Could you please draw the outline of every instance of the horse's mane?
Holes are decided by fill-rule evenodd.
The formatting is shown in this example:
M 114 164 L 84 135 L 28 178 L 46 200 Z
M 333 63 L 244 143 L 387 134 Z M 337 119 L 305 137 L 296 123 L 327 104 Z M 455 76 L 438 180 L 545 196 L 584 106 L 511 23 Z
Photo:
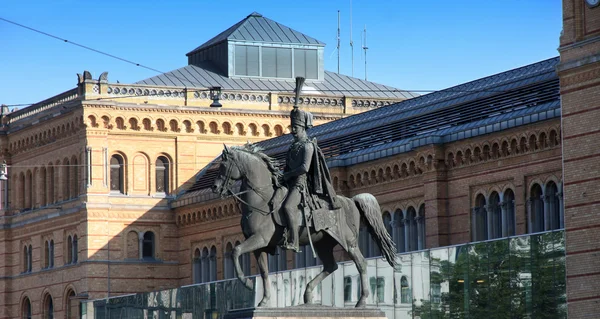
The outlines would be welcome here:
M 244 152 L 257 157 L 264 162 L 269 170 L 273 175 L 277 175 L 281 174 L 279 167 L 279 163 L 274 159 L 263 153 L 263 149 L 259 146 L 255 144 L 249 143 L 239 146 L 233 146 L 232 149 Z

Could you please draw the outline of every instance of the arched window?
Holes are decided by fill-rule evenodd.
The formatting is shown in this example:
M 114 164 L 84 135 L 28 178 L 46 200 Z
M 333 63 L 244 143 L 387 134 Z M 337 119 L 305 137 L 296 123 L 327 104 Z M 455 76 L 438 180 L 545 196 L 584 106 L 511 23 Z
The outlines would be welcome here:
M 124 194 L 124 165 L 123 158 L 116 154 L 111 157 L 110 164 L 110 188 L 111 192 L 116 192 Z
M 530 193 L 530 197 L 528 203 L 529 230 L 531 233 L 540 232 L 545 230 L 545 214 L 544 209 L 543 194 L 542 189 L 540 185 L 536 183 L 531 188 Z
M 25 297 L 23 301 L 21 314 L 22 312 L 21 318 L 24 319 L 31 319 L 32 317 L 32 312 L 31 303 L 29 299 L 30 298 Z
M 218 126 L 216 122 L 210 122 L 209 125 L 210 133 L 214 134 L 218 134 L 219 133 L 218 128 Z
M 77 160 L 74 156 L 71 160 L 71 181 L 71 185 L 70 198 L 76 198 L 79 194 L 79 168 Z
M 384 225 L 390 237 L 392 237 L 393 236 L 392 223 L 391 217 L 389 213 L 390 212 L 384 212 L 382 217 L 383 219 Z
M 406 241 L 407 245 L 407 251 L 413 251 L 418 249 L 418 228 L 415 208 L 411 206 L 407 210 L 406 214 L 405 227 L 405 232 L 407 239 Z
M 156 178 L 156 193 L 162 193 L 169 194 L 169 163 L 167 158 L 163 156 L 157 157 L 156 164 L 155 172 Z
M 72 253 L 73 249 L 72 244 L 73 244 L 72 237 L 69 235 L 67 239 L 67 253 L 66 264 L 68 264 L 72 262 L 72 257 L 73 259 Z
M 486 200 L 483 194 L 478 194 L 475 201 L 475 206 L 472 210 L 472 237 L 473 241 L 480 241 L 488 239 L 488 233 Z
M 66 314 L 66 318 L 68 319 L 72 319 L 79 318 L 79 302 L 75 299 L 76 295 L 74 291 L 72 290 L 71 290 L 67 293 L 66 298 L 65 304 Z
M 32 208 L 33 206 L 33 199 L 34 195 L 33 182 L 32 172 L 31 171 L 27 171 L 26 183 L 25 190 L 25 195 L 24 193 L 25 199 L 24 208 Z
M 277 136 L 280 136 L 284 134 L 283 131 L 283 130 L 282 126 L 278 125 L 277 124 L 274 128 L 276 137 Z
M 263 124 L 262 127 L 262 132 L 263 136 L 267 136 L 265 137 L 271 136 L 270 129 L 269 125 L 265 124 Z
M 50 252 L 49 241 L 45 241 L 44 244 L 45 247 L 44 252 L 44 268 L 48 268 L 49 266 L 49 254 Z
M 426 248 L 425 247 L 425 241 L 426 237 L 425 226 L 426 219 L 425 218 L 425 204 L 421 204 L 417 215 L 417 219 L 418 245 L 417 249 L 421 250 Z
M 40 180 L 39 193 L 39 198 L 40 206 L 44 206 L 48 205 L 48 201 L 46 189 L 47 189 L 47 171 L 45 167 L 42 167 L 40 171 L 40 177 L 39 175 Z
M 201 255 L 200 251 L 197 247 L 194 252 L 194 254 L 192 263 L 193 267 L 192 271 L 193 277 L 193 283 L 202 283 Z
M 495 191 L 490 194 L 489 200 L 488 211 L 488 217 L 489 225 L 488 223 L 489 231 L 489 239 L 502 238 L 502 211 L 499 194 Z
M 401 290 L 400 288 L 401 296 L 401 303 L 406 304 L 410 304 L 412 301 L 411 290 L 407 279 L 404 275 L 403 277 L 402 275 L 400 284 Z
M 231 124 L 227 122 L 224 122 L 222 125 L 223 131 L 225 134 L 230 135 L 233 133 L 231 128 Z
M 148 231 L 143 234 L 142 250 L 142 258 L 145 259 L 154 259 L 155 257 L 155 240 L 153 232 L 149 231 Z
M 245 135 L 244 126 L 242 123 L 238 123 L 235 125 L 236 129 L 236 133 L 237 135 L 241 136 Z
M 72 253 L 72 263 L 77 263 L 78 261 L 78 240 L 77 235 L 75 235 L 73 236 Z
M 50 164 L 47 171 L 47 182 L 46 186 L 48 191 L 47 194 L 47 203 L 50 204 L 55 202 L 56 201 L 55 197 L 54 182 L 55 184 L 54 177 L 54 167 Z
M 217 250 L 215 246 L 212 246 L 210 251 L 209 260 L 209 281 L 216 281 L 217 279 L 217 270 L 216 272 L 217 264 Z
M 504 204 L 505 223 L 504 227 L 506 230 L 505 236 L 514 236 L 516 233 L 516 227 L 515 204 L 515 197 L 514 193 L 511 189 L 507 189 L 504 193 L 504 199 L 503 206 Z
M 227 279 L 234 278 L 234 269 L 232 257 L 233 248 L 231 243 L 227 243 L 225 251 L 223 260 L 224 266 L 224 279 Z
M 29 260 L 28 250 L 27 246 L 24 246 L 23 251 L 23 255 L 22 260 L 23 264 L 22 271 L 24 273 L 28 272 L 28 268 Z
M 70 161 L 66 158 L 63 162 L 63 170 L 62 168 L 63 176 L 63 180 L 64 184 L 63 185 L 63 195 L 62 199 L 65 200 L 71 198 L 71 194 L 69 193 L 71 189 L 71 173 L 70 175 L 71 170 Z
M 406 252 L 405 242 L 404 227 L 404 223 L 403 212 L 399 209 L 394 212 L 393 219 L 393 238 L 397 248 L 398 252 Z
M 50 240 L 49 247 L 49 267 L 52 268 L 53 268 L 54 264 L 54 241 L 52 240 Z
M 544 200 L 548 211 L 546 213 L 546 230 L 554 230 L 562 228 L 561 225 L 562 216 L 562 211 L 559 198 L 559 193 L 557 184 L 551 181 L 546 184 Z
M 202 251 L 201 260 L 201 278 L 202 278 L 201 282 L 208 282 L 210 278 L 209 267 L 209 251 L 207 247 L 204 247 Z
M 44 299 L 43 316 L 44 319 L 52 319 L 54 318 L 54 314 L 53 301 L 51 295 L 48 294 Z
M 27 252 L 28 256 L 27 261 L 27 271 L 30 272 L 32 271 L 32 245 L 29 245 L 27 248 Z
M 258 134 L 258 130 L 257 126 L 253 123 L 251 123 L 250 125 L 249 123 L 249 128 L 251 136 L 257 136 Z

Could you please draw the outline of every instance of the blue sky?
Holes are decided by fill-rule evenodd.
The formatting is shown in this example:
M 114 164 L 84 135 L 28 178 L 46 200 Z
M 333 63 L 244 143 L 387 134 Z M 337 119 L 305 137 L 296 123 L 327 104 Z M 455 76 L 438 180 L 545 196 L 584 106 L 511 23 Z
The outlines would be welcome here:
M 364 79 L 364 61 L 362 57 L 360 33 L 366 23 L 368 34 L 368 80 L 408 90 L 438 90 L 556 56 L 562 24 L 561 0 L 462 0 L 458 1 L 436 0 L 424 1 L 402 0 L 353 0 L 354 76 Z M 350 1 L 316 0 L 292 1 L 271 0 L 259 1 L 138 1 L 0 1 L 0 17 L 166 72 L 187 65 L 185 54 L 255 11 L 271 19 L 325 42 L 325 69 L 337 71 L 336 37 L 337 10 L 341 10 L 341 73 L 351 75 L 349 36 Z M 96 79 L 104 71 L 108 71 L 110 82 L 130 83 L 153 76 L 157 73 L 71 45 L 43 35 L 0 21 L 0 104 L 34 103 L 75 87 L 77 80 L 76 74 L 88 69 Z

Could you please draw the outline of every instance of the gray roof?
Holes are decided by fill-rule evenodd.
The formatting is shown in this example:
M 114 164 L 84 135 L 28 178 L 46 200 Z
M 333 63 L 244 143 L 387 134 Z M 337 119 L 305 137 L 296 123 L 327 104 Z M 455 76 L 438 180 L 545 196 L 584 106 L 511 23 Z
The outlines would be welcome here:
M 256 78 L 230 78 L 221 74 L 219 70 L 210 62 L 206 61 L 194 65 L 190 65 L 137 82 L 135 84 L 205 88 L 219 85 L 224 90 L 237 90 L 283 92 L 293 92 L 295 85 L 295 80 Z M 405 99 L 412 98 L 419 95 L 392 87 L 332 72 L 324 71 L 324 81 L 316 81 L 306 80 L 305 89 L 311 87 L 325 95 L 348 96 L 356 97 L 375 98 Z
M 227 40 L 259 42 L 297 44 L 324 46 L 324 43 L 272 20 L 267 18 L 256 12 L 253 12 L 244 19 L 240 21 L 187 54 L 188 55 L 213 45 Z
M 559 61 L 557 57 L 432 93 L 314 127 L 308 131 L 309 136 L 316 138 L 327 159 L 329 167 L 353 165 L 410 151 L 423 145 L 446 143 L 474 137 L 553 118 L 560 117 L 560 100 L 559 81 L 555 69 Z M 176 202 L 181 204 L 195 196 L 200 200 L 212 199 L 213 195 L 207 189 L 213 182 L 216 175 L 219 161 L 218 157 L 197 175 L 196 182 Z M 292 139 L 291 134 L 281 136 L 257 143 L 269 155 L 282 162 Z

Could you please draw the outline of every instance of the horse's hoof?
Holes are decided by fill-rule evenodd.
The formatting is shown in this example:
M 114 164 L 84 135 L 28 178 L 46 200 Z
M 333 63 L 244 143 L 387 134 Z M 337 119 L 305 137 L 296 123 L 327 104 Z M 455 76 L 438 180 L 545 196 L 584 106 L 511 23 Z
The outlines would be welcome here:
M 251 280 L 250 279 L 246 279 L 244 282 L 244 285 L 247 289 L 252 290 L 254 289 L 254 286 Z

